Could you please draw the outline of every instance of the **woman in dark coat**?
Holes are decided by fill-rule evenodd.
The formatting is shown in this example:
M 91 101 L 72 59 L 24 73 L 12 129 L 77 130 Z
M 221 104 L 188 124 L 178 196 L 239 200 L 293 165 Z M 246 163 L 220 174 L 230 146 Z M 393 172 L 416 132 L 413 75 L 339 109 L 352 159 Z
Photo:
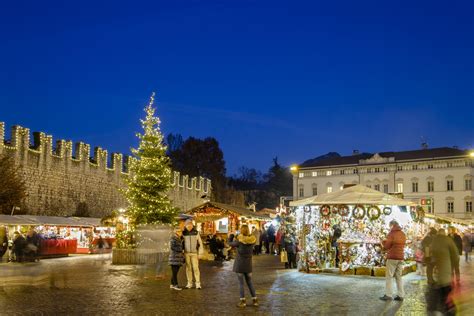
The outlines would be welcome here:
M 0 226 L 0 263 L 2 260 L 2 258 L 6 252 L 8 248 L 8 236 L 7 232 L 6 227 L 2 226 L 1 228 Z
M 241 226 L 241 234 L 233 241 L 229 243 L 233 247 L 237 247 L 237 257 L 234 263 L 233 271 L 237 273 L 240 289 L 240 301 L 237 307 L 246 307 L 246 302 L 244 288 L 244 278 L 247 285 L 252 296 L 253 306 L 259 306 L 255 291 L 252 281 L 252 261 L 253 247 L 256 242 L 256 237 L 250 233 L 249 227 L 246 225 Z
M 173 235 L 170 240 L 170 246 L 169 265 L 171 266 L 172 274 L 170 289 L 178 290 L 182 290 L 178 285 L 178 278 L 177 278 L 180 267 L 185 263 L 184 251 L 183 246 L 182 230 L 180 228 L 176 228 Z

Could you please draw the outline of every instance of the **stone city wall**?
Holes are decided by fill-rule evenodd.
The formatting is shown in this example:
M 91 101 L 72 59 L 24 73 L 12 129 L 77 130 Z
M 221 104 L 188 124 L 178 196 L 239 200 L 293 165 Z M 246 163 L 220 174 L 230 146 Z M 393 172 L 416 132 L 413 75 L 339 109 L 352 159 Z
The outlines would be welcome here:
M 5 141 L 5 124 L 0 121 L 0 154 L 11 155 L 20 167 L 27 187 L 27 195 L 23 211 L 37 215 L 72 215 L 79 209 L 87 209 L 91 217 L 102 217 L 119 208 L 125 208 L 127 204 L 119 189 L 125 187 L 125 180 L 128 175 L 126 168 L 131 158 L 115 152 L 109 158 L 108 151 L 97 146 L 92 157 L 90 155 L 90 145 L 79 141 L 73 145 L 72 141 L 57 140 L 53 149 L 53 137 L 42 132 L 33 132 L 33 142 L 30 141 L 30 129 L 15 125 L 11 129 L 11 137 L 9 141 Z M 201 177 L 193 179 L 174 171 L 174 183 L 169 195 L 174 205 L 184 211 L 203 202 L 202 196 L 209 196 L 211 191 L 211 181 Z

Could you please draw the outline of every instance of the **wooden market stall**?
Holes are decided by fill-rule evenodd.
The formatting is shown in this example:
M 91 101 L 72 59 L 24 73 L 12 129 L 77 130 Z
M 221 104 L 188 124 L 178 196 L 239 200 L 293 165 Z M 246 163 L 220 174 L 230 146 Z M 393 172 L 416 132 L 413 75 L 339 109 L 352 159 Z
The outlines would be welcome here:
M 272 220 L 269 216 L 257 213 L 250 209 L 237 206 L 214 202 L 207 202 L 190 210 L 186 213 L 194 216 L 194 220 L 199 226 L 202 235 L 225 234 L 236 233 L 240 228 L 242 224 L 248 224 L 250 228 L 254 227 L 261 228 L 267 222 Z

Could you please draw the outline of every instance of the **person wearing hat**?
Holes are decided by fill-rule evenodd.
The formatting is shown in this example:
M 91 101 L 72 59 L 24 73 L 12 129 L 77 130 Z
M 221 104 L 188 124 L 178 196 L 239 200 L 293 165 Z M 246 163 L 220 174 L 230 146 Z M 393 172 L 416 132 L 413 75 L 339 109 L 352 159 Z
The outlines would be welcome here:
M 385 301 L 390 300 L 403 301 L 404 297 L 404 292 L 402 280 L 402 275 L 404 255 L 404 249 L 406 242 L 406 237 L 401 228 L 396 220 L 392 220 L 389 225 L 391 229 L 386 240 L 382 243 L 384 248 L 387 252 L 386 269 L 386 284 L 385 295 L 379 298 Z M 398 295 L 392 298 L 392 284 L 395 277 Z
M 198 232 L 194 226 L 192 219 L 187 219 L 185 222 L 185 227 L 183 232 L 186 269 L 187 284 L 186 288 L 189 289 L 193 287 L 193 274 L 195 281 L 196 289 L 201 289 L 200 275 L 199 264 L 199 260 L 198 255 L 202 253 L 203 249 L 203 245 L 202 241 Z

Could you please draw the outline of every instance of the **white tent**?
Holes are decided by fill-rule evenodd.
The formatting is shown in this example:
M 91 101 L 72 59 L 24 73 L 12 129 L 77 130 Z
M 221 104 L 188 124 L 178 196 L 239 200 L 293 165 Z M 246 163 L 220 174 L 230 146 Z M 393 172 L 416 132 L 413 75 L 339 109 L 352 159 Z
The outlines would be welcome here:
M 416 205 L 415 203 L 387 194 L 377 191 L 361 185 L 355 185 L 336 192 L 323 194 L 322 194 L 300 200 L 290 202 L 290 206 L 320 205 L 326 204 L 333 205 L 345 204 L 354 205 L 358 204 L 367 205 L 388 205 L 407 206 Z

